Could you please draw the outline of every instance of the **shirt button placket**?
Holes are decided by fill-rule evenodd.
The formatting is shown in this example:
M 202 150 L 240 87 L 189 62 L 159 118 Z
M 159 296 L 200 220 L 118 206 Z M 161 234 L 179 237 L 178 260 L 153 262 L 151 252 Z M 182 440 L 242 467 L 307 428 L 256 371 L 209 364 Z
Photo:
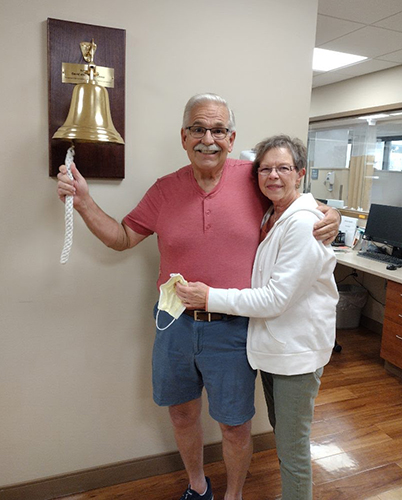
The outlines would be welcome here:
M 211 209 L 208 208 L 209 205 L 208 200 L 209 202 L 208 198 L 204 200 L 204 230 L 206 231 L 210 229 L 211 229 L 211 224 L 209 218 L 209 217 L 211 213 Z

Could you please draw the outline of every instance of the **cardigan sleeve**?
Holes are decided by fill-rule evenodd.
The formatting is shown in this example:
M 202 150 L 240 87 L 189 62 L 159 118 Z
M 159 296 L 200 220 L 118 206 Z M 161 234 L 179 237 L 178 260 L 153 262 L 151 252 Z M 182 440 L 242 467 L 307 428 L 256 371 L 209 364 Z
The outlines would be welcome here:
M 208 311 L 269 319 L 279 316 L 301 298 L 323 274 L 323 267 L 328 266 L 324 274 L 331 275 L 335 264 L 335 259 L 331 251 L 313 237 L 312 228 L 316 218 L 312 213 L 310 217 L 298 212 L 298 216 L 291 218 L 283 235 L 277 260 L 272 269 L 271 275 L 267 283 L 260 288 L 236 289 L 220 289 L 210 288 L 207 307 Z

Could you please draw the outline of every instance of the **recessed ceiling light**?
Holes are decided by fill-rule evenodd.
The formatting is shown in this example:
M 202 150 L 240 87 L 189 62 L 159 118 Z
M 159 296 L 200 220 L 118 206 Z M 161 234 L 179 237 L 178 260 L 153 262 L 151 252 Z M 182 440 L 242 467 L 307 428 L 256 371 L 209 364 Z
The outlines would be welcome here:
M 328 71 L 351 65 L 352 64 L 365 60 L 368 57 L 351 54 L 328 50 L 327 49 L 315 48 L 313 58 L 313 71 Z

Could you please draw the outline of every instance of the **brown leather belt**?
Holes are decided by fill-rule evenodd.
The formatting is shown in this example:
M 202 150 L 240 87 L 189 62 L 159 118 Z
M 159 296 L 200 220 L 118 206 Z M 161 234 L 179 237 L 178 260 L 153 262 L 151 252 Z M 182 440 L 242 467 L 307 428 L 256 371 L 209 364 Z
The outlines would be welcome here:
M 203 310 L 191 310 L 187 309 L 182 312 L 191 317 L 196 321 L 205 321 L 209 322 L 214 321 L 219 321 L 231 319 L 237 316 L 218 313 L 213 313 Z

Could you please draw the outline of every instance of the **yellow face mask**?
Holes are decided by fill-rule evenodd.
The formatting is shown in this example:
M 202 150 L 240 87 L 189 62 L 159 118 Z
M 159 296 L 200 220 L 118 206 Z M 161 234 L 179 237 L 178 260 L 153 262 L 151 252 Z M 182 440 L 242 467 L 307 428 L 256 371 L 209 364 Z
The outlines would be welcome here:
M 158 304 L 158 309 L 156 319 L 156 325 L 159 330 L 164 330 L 170 326 L 176 319 L 178 319 L 183 312 L 186 308 L 176 294 L 175 289 L 175 283 L 179 282 L 185 285 L 188 284 L 181 274 L 177 273 L 172 273 L 169 280 L 165 283 L 160 286 L 160 294 Z M 171 315 L 173 319 L 166 327 L 160 328 L 158 325 L 158 318 L 160 310 L 164 311 Z

